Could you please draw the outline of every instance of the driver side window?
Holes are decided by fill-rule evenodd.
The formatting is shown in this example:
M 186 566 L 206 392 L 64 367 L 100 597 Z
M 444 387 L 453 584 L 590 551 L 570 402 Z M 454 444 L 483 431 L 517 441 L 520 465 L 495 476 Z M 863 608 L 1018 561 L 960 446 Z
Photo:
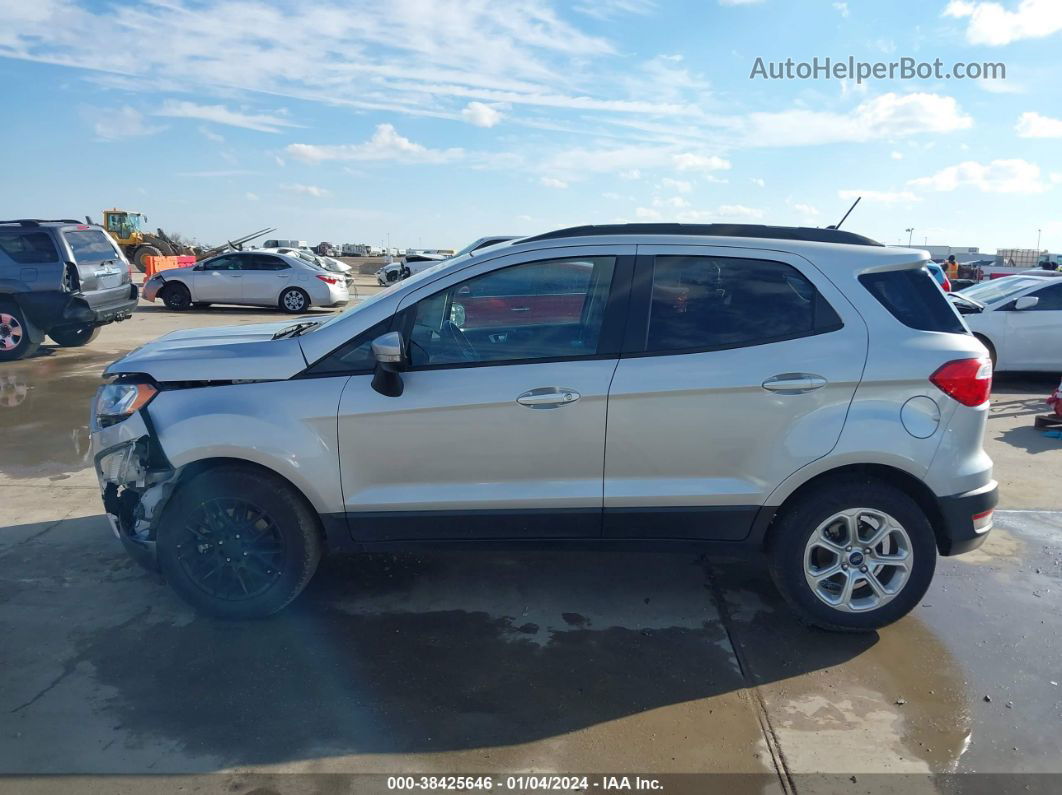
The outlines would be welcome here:
M 423 299 L 408 311 L 405 324 L 407 345 L 412 367 L 583 357 L 596 354 L 615 263 L 615 257 L 576 257 L 514 265 L 476 276 Z

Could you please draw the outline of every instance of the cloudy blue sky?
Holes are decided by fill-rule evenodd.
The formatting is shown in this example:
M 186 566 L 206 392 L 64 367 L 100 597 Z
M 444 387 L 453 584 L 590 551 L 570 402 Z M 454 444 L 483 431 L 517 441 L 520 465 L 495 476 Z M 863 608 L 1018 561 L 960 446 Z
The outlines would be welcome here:
M 322 0 L 0 0 L 0 83 L 5 101 L 0 136 L 0 216 L 83 216 L 113 205 L 145 211 L 154 224 L 209 243 L 269 224 L 283 237 L 414 246 L 458 246 L 487 233 L 531 233 L 573 224 L 630 220 L 739 221 L 823 226 L 836 221 L 857 194 L 865 199 L 846 226 L 888 242 L 916 242 L 1033 247 L 1042 228 L 1043 246 L 1062 251 L 1062 3 L 1057 0 L 846 0 L 577 0 L 392 0 L 373 2 Z M 754 63 L 850 57 L 867 62 L 941 58 L 947 73 L 955 62 L 1006 64 L 1006 79 L 752 79 Z

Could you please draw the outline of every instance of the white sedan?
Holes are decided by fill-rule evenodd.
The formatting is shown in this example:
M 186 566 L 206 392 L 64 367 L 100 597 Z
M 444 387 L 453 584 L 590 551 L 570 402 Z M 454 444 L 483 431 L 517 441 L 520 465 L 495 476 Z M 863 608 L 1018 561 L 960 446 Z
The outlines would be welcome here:
M 988 348 L 996 371 L 1029 371 L 1062 372 L 1062 276 L 1045 273 L 1010 276 L 974 285 L 954 294 L 954 302 L 972 331 Z M 972 299 L 976 304 L 968 304 L 962 299 Z
M 145 283 L 143 293 L 145 299 L 152 301 L 159 297 L 169 309 L 181 311 L 194 307 L 215 304 L 237 304 L 278 308 L 292 314 L 304 313 L 310 306 L 332 307 L 345 305 L 350 299 L 347 284 L 343 275 L 330 272 L 296 256 L 256 251 L 227 253 L 205 260 L 190 268 L 179 268 L 161 271 Z

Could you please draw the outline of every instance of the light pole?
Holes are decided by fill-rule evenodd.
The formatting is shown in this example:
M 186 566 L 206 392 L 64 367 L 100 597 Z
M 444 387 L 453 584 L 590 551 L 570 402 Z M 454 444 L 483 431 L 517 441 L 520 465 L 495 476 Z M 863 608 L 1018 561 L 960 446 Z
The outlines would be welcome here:
M 908 246 L 912 245 L 911 244 L 914 229 L 913 227 L 911 228 L 906 228 L 904 231 L 908 232 L 909 236 Z
M 1039 229 L 1037 231 L 1038 233 L 1036 249 L 1038 255 L 1040 251 L 1041 234 L 1043 230 Z

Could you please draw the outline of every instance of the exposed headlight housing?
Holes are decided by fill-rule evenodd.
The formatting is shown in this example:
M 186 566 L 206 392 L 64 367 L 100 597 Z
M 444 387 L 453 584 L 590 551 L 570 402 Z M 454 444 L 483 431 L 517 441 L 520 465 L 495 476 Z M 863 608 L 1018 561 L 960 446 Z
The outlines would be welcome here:
M 93 407 L 93 418 L 98 427 L 108 427 L 124 420 L 148 404 L 158 392 L 155 386 L 146 382 L 115 382 L 102 386 L 97 392 Z

